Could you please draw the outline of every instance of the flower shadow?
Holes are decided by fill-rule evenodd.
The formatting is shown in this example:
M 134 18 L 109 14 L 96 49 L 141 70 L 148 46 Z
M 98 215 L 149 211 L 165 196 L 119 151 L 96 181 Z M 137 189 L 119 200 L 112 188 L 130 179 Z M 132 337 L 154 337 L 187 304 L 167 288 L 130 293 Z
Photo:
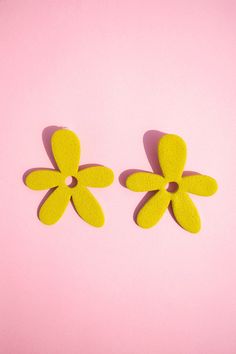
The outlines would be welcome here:
M 54 133 L 58 130 L 63 129 L 65 129 L 65 127 L 56 126 L 52 125 L 54 126 L 49 126 L 43 129 L 42 134 L 42 139 L 45 150 L 51 163 L 54 168 L 39 167 L 35 168 L 31 168 L 24 172 L 22 179 L 23 183 L 27 186 L 26 183 L 26 179 L 29 174 L 34 171 L 43 170 L 50 170 L 54 171 L 55 170 L 59 171 L 58 167 L 54 158 L 54 157 L 51 144 L 51 138 Z M 57 188 L 58 187 L 55 187 L 48 190 L 39 204 L 38 208 L 37 209 L 37 214 L 39 217 L 39 212 L 41 208 L 44 203 L 48 198 Z M 79 165 L 79 170 L 82 170 L 90 167 L 97 166 L 101 166 L 100 164 L 92 163 L 89 164 Z M 75 206 L 72 203 L 73 207 Z
M 157 148 L 160 140 L 166 133 L 156 130 L 148 130 L 143 137 L 143 143 L 145 152 L 151 168 L 154 173 L 162 175 L 162 171 L 160 165 L 158 157 L 158 152 Z M 146 193 L 136 207 L 133 214 L 133 219 L 137 224 L 137 216 L 142 207 L 147 203 L 149 199 L 153 197 L 159 191 L 151 191 Z M 126 181 L 128 177 L 132 174 L 136 172 L 148 172 L 140 169 L 129 169 L 122 172 L 119 177 L 119 181 L 122 186 L 126 188 Z M 194 171 L 184 171 L 182 176 L 187 176 L 200 174 Z M 173 212 L 171 202 L 168 208 L 170 214 L 176 222 L 177 222 Z
M 54 133 L 59 130 L 64 128 L 66 127 L 53 126 L 49 126 L 45 128 L 44 128 L 42 132 L 42 139 L 44 147 L 51 162 L 54 168 L 58 170 L 58 168 L 55 160 L 53 154 L 51 144 L 51 138 Z

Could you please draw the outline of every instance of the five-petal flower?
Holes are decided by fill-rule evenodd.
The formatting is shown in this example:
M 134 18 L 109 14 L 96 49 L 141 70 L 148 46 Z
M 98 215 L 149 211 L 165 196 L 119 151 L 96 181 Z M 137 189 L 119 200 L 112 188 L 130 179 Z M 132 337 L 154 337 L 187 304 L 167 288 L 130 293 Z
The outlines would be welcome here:
M 52 150 L 55 161 L 59 170 L 44 169 L 34 170 L 27 175 L 25 182 L 28 187 L 34 190 L 41 190 L 55 188 L 40 208 L 39 215 L 39 219 L 44 223 L 49 225 L 57 222 L 63 214 L 68 204 L 71 199 L 76 210 L 80 217 L 85 220 L 88 224 L 98 227 L 104 225 L 104 215 L 101 206 L 92 194 L 87 187 L 106 187 L 113 183 L 114 176 L 113 171 L 107 167 L 101 166 L 94 166 L 82 169 L 78 169 L 80 158 L 80 143 L 78 138 L 72 131 L 65 129 L 59 129 L 52 135 L 51 142 Z M 68 177 L 73 181 L 69 186 L 67 183 Z
M 217 185 L 216 180 L 208 176 L 197 174 L 189 176 L 183 176 L 183 171 L 186 160 L 186 145 L 182 138 L 176 135 L 166 134 L 160 140 L 158 146 L 158 153 L 159 161 L 163 176 L 150 172 L 136 172 L 127 177 L 126 184 L 127 188 L 136 192 L 157 191 L 139 211 L 137 217 L 137 224 L 144 228 L 149 228 L 155 225 L 161 218 L 171 202 L 174 215 L 178 223 L 186 230 L 193 233 L 197 233 L 201 227 L 201 221 L 197 210 L 193 202 L 189 197 L 188 193 L 204 196 L 209 196 L 214 194 L 217 189 Z

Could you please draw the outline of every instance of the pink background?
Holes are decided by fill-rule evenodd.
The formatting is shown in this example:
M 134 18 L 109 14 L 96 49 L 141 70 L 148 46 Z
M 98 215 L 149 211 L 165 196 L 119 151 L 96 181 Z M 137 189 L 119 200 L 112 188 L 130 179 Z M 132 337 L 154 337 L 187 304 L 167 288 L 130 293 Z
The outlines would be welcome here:
M 1 186 L 0 257 L 0 353 L 8 354 L 236 354 L 236 247 L 235 191 L 236 43 L 236 12 L 235 1 L 97 0 L 19 1 L 1 0 L 0 5 L 0 109 L 1 129 L 0 134 Z M 219 192 L 211 198 L 193 196 L 202 218 L 202 231 L 196 235 L 189 234 L 178 226 L 167 211 L 159 225 L 149 230 L 140 229 L 133 221 L 133 212 L 144 194 L 130 192 L 119 184 L 119 175 L 125 170 L 135 168 L 150 170 L 150 166 L 143 144 L 143 135 L 150 130 L 179 134 L 188 144 L 188 157 L 186 169 L 208 174 L 216 178 L 219 184 Z M 50 126 L 65 126 L 78 133 L 82 146 L 81 164 L 99 163 L 113 168 L 116 177 L 114 184 L 109 188 L 93 191 L 105 210 L 106 224 L 102 229 L 92 228 L 81 220 L 70 205 L 62 219 L 53 227 L 44 226 L 37 218 L 37 208 L 45 193 L 30 191 L 22 182 L 23 172 L 34 167 L 52 167 L 43 145 L 42 134 L 44 130 L 44 143 L 48 137 L 44 129 Z M 145 134 L 147 144 L 152 150 L 157 132 Z

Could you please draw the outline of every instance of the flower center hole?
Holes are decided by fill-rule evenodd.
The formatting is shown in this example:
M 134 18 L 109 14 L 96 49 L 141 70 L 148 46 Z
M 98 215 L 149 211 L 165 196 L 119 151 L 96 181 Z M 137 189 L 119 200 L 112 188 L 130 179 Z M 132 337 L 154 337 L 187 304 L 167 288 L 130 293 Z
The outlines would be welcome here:
M 169 182 L 166 187 L 166 189 L 168 192 L 175 193 L 178 189 L 179 187 L 177 183 L 175 182 Z
M 78 181 L 76 177 L 72 176 L 68 176 L 65 180 L 66 185 L 71 188 L 75 187 L 77 185 Z

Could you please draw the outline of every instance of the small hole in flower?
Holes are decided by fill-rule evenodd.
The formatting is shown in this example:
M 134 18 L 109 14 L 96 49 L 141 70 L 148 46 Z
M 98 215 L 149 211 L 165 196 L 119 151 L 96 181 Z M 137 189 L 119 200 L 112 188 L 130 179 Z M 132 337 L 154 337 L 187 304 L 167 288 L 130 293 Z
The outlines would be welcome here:
M 177 183 L 175 182 L 169 182 L 166 186 L 166 190 L 171 193 L 175 193 L 177 191 L 179 187 Z
M 71 188 L 73 188 L 77 185 L 78 181 L 76 177 L 72 176 L 68 176 L 65 180 L 66 185 Z

